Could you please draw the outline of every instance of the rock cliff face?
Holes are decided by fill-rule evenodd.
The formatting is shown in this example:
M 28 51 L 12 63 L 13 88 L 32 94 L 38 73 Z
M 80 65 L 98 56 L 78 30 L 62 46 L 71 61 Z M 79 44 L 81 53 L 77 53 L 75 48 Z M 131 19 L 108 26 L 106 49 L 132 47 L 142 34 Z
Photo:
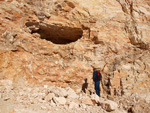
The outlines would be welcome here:
M 82 84 L 84 84 L 84 79 L 88 79 L 88 86 L 87 90 L 90 92 L 93 91 L 92 74 L 93 71 L 91 66 L 100 66 L 103 77 L 101 88 L 103 95 L 121 96 L 126 95 L 130 95 L 136 93 L 146 93 L 150 92 L 150 41 L 150 0 L 73 0 L 0 0 L 0 80 L 8 79 L 19 85 L 19 80 L 22 79 L 29 84 L 46 84 L 64 87 L 69 86 L 79 92 L 82 88 Z

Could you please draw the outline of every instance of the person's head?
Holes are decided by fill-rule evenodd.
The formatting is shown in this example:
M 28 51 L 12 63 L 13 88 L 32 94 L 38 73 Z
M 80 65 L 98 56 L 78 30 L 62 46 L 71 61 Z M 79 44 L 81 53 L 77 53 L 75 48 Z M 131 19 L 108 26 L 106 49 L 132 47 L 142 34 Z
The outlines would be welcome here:
M 96 71 L 96 68 L 93 68 L 93 71 Z
M 97 68 L 96 71 L 100 72 L 100 68 Z

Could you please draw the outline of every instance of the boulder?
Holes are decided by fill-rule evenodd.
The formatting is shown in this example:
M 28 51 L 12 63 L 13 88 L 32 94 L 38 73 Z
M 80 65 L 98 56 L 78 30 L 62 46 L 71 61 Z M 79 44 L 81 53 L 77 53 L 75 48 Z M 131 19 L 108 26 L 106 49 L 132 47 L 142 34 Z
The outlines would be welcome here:
M 65 89 L 60 87 L 54 87 L 56 86 L 49 88 L 48 91 L 49 93 L 53 93 L 58 97 L 66 97 L 67 95 L 67 93 Z
M 66 99 L 63 97 L 53 97 L 54 104 L 55 102 L 56 104 L 57 105 L 65 105 L 66 103 Z
M 71 102 L 69 105 L 69 109 L 78 108 L 79 106 L 80 105 L 74 102 Z
M 95 94 L 92 94 L 94 95 L 90 95 L 92 96 L 90 97 L 94 104 L 98 104 L 100 100 L 99 96 Z
M 86 105 L 93 105 L 93 103 L 91 99 L 87 97 L 86 97 L 82 99 L 82 103 Z
M 109 100 L 104 101 L 100 102 L 103 109 L 109 112 L 116 110 L 118 108 L 118 104 L 116 102 Z
M 69 87 L 66 88 L 67 96 L 69 98 L 75 99 L 79 98 L 79 97 L 74 90 Z
M 52 98 L 56 95 L 53 93 L 49 93 L 45 98 L 46 101 L 48 102 L 52 100 Z

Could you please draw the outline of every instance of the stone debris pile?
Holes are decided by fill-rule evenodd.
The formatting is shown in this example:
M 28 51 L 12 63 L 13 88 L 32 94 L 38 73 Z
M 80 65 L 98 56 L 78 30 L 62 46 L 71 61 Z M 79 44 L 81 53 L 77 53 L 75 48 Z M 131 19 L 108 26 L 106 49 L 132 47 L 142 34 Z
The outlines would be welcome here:
M 59 112 L 64 113 L 68 112 L 89 113 L 95 112 L 98 113 L 100 112 L 105 113 L 109 112 L 114 113 L 127 113 L 128 111 L 132 111 L 138 113 L 140 113 L 143 109 L 144 113 L 149 112 L 150 108 L 150 97 L 146 94 L 141 95 L 135 94 L 137 95 L 132 95 L 129 97 L 124 96 L 116 97 L 106 96 L 108 97 L 99 97 L 95 94 L 86 94 L 81 91 L 81 92 L 76 93 L 72 88 L 68 87 L 64 88 L 55 86 L 43 85 L 28 85 L 26 84 L 22 85 L 18 85 L 12 84 L 14 83 L 9 80 L 0 80 L 0 107 L 2 108 L 0 112 L 1 113 L 1 112 L 5 113 L 7 111 L 5 110 L 16 111 L 13 113 L 24 113 L 28 112 L 33 113 L 51 113 Z M 145 98 L 146 96 L 146 100 L 144 100 Z
M 64 107 L 64 109 L 68 110 L 68 109 L 72 110 L 73 109 L 80 109 L 85 110 L 90 108 L 91 107 L 96 107 L 102 111 L 113 111 L 118 110 L 118 105 L 116 102 L 99 97 L 96 94 L 88 95 L 82 92 L 81 92 L 77 94 L 72 88 L 68 87 L 64 88 L 53 86 L 44 85 L 38 86 L 28 86 L 24 85 L 24 87 L 20 86 L 13 86 L 12 82 L 8 80 L 4 82 L 1 81 L 0 90 L 0 94 L 1 100 L 6 101 L 11 101 L 11 100 L 15 102 L 15 105 L 22 105 L 27 107 L 28 109 L 28 106 L 40 106 L 37 108 L 40 108 L 42 110 L 50 110 L 53 108 L 57 108 Z

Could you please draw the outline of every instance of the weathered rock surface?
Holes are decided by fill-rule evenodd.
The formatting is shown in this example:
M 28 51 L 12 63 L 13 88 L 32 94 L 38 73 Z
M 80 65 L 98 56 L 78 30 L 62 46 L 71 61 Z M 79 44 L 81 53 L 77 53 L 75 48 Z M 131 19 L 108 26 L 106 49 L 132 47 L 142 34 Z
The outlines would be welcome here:
M 5 90 L 5 84 L 15 84 L 15 86 L 23 86 L 26 84 L 60 86 L 54 90 L 48 90 L 45 92 L 38 95 L 29 89 L 29 93 L 34 97 L 40 97 L 40 100 L 28 100 L 28 102 L 36 103 L 36 101 L 45 102 L 50 101 L 54 104 L 51 100 L 51 93 L 55 94 L 56 97 L 61 97 L 73 99 L 80 98 L 78 94 L 83 90 L 90 95 L 94 92 L 94 88 L 92 79 L 92 66 L 96 66 L 100 67 L 103 78 L 101 84 L 101 94 L 103 98 L 108 94 L 111 98 L 123 96 L 127 97 L 135 94 L 139 95 L 144 94 L 149 94 L 150 88 L 150 43 L 150 1 L 146 0 L 81 0 L 5 0 L 0 0 L 0 80 L 3 91 Z M 15 95 L 15 92 L 8 92 L 0 95 L 7 100 L 14 98 L 10 95 Z M 142 98 L 147 101 L 145 103 L 149 102 L 148 97 L 144 95 Z M 98 99 L 92 99 L 92 103 L 97 103 Z M 67 90 L 61 89 L 68 87 L 72 88 Z M 74 104 L 69 106 L 73 109 Z M 47 97 L 43 97 L 46 93 Z M 85 83 L 85 78 L 88 81 Z M 5 80 L 10 81 L 5 83 Z M 22 93 L 18 94 L 21 96 Z M 23 97 L 18 97 L 18 99 Z
M 0 33 L 0 63 L 1 75 L 10 80 L 16 83 L 18 79 L 22 77 L 28 82 L 37 84 L 38 83 L 43 84 L 50 83 L 58 86 L 65 87 L 69 86 L 76 90 L 82 87 L 83 81 L 86 77 L 88 80 L 88 88 L 93 88 L 91 79 L 92 73 L 92 69 L 91 65 L 99 65 L 102 70 L 102 73 L 104 77 L 103 82 L 103 94 L 120 95 L 129 95 L 135 92 L 150 92 L 149 64 L 150 64 L 149 57 L 149 28 L 149 2 L 144 0 L 133 1 L 115 0 L 101 1 L 97 0 L 93 1 L 86 1 L 75 0 L 71 1 L 59 0 L 60 1 L 54 0 L 50 1 L 48 0 L 42 1 L 38 0 L 34 1 L 25 1 L 13 0 L 11 1 L 0 1 L 1 8 L 0 11 L 1 16 Z M 10 6 L 10 9 L 6 8 Z

